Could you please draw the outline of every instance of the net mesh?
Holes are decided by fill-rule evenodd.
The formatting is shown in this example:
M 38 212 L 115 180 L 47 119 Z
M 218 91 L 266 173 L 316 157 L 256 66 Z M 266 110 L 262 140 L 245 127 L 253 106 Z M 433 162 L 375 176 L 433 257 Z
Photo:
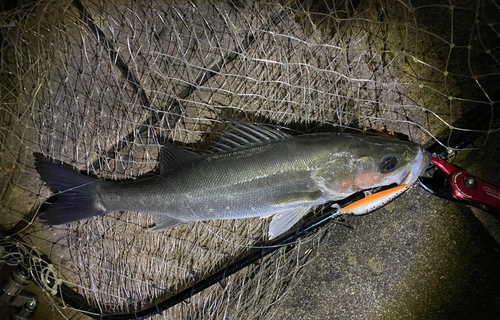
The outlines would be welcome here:
M 295 128 L 301 132 L 350 128 L 362 131 L 384 129 L 403 133 L 419 144 L 450 136 L 457 131 L 481 130 L 488 134 L 496 127 L 491 115 L 480 129 L 455 124 L 468 111 L 477 107 L 492 115 L 499 77 L 499 4 L 494 1 L 283 1 L 279 2 L 131 1 L 18 1 L 15 7 L 6 7 L 0 16 L 1 64 L 0 152 L 1 223 L 7 230 L 16 226 L 16 234 L 36 263 L 42 253 L 52 262 L 47 272 L 86 298 L 87 303 L 106 312 L 130 312 L 154 305 L 227 265 L 247 252 L 248 247 L 263 244 L 268 220 L 253 219 L 191 223 L 163 233 L 146 232 L 153 221 L 148 213 L 121 212 L 68 225 L 50 227 L 42 225 L 33 215 L 50 194 L 34 169 L 33 152 L 38 152 L 98 177 L 116 179 L 136 177 L 155 170 L 163 141 L 170 140 L 198 151 L 207 149 L 223 119 L 234 118 Z M 165 313 L 157 318 L 257 318 L 267 316 L 289 287 L 297 282 L 304 265 L 310 260 L 326 229 L 289 248 L 284 248 Z M 55 298 L 52 302 L 63 318 L 85 318 Z

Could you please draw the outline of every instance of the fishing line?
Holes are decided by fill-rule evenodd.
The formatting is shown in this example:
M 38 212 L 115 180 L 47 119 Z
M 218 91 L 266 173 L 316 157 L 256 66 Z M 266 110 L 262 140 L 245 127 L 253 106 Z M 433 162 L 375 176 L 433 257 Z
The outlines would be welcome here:
M 313 239 L 316 235 L 305 241 L 301 241 L 297 240 L 297 242 L 293 243 L 281 244 L 266 246 L 261 246 L 245 245 L 236 243 L 219 235 L 214 231 L 205 223 L 204 224 L 203 220 L 199 220 L 195 222 L 197 222 L 201 223 L 208 231 L 216 237 L 223 241 L 233 245 L 236 247 L 250 249 L 259 249 L 276 248 L 280 248 L 285 246 L 292 245 L 299 243 L 307 243 L 307 241 L 311 241 L 315 239 Z M 190 209 L 192 213 L 195 217 L 199 217 L 194 213 L 192 209 L 186 201 L 184 200 L 186 206 Z M 264 218 L 267 219 L 269 218 Z
M 82 188 L 85 186 L 101 181 L 106 179 L 102 178 L 99 178 L 89 182 L 79 185 L 76 186 L 65 190 L 64 191 L 60 191 L 53 194 L 52 196 L 55 196 L 66 193 L 66 192 L 70 192 L 70 191 Z M 50 204 L 49 202 L 48 204 Z
M 198 222 L 202 224 L 209 232 L 218 238 L 222 240 L 235 246 L 236 247 L 250 249 L 257 249 L 276 248 L 280 248 L 285 246 L 292 245 L 299 243 L 307 243 L 308 241 L 312 241 L 316 235 L 312 236 L 311 239 L 308 239 L 304 241 L 301 241 L 297 240 L 297 242 L 293 242 L 286 244 L 270 245 L 266 246 L 262 246 L 244 245 L 236 243 L 224 238 L 224 237 L 220 236 L 215 232 L 206 224 L 201 220 L 200 220 L 196 222 Z

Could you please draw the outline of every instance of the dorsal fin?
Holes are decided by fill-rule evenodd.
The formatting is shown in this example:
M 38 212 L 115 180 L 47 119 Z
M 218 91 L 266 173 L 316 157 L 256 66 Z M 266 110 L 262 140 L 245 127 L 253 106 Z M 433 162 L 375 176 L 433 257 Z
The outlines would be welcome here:
M 226 122 L 230 129 L 224 132 L 219 141 L 212 144 L 211 153 L 219 152 L 223 152 L 256 144 L 269 141 L 285 139 L 291 137 L 288 133 L 264 126 L 256 125 L 236 120 L 227 120 Z
M 163 144 L 163 149 L 162 156 L 160 162 L 160 173 L 164 173 L 173 169 L 179 165 L 185 162 L 194 160 L 202 156 L 198 154 L 184 149 L 179 148 L 172 144 L 168 143 Z

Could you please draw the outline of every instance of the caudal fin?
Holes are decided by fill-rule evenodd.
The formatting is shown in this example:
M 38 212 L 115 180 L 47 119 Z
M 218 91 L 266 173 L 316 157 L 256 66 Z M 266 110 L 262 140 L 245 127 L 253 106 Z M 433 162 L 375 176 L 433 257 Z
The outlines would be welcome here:
M 58 225 L 77 221 L 107 213 L 104 209 L 95 205 L 95 199 L 93 199 L 91 192 L 93 185 L 98 179 L 90 177 L 51 162 L 40 153 L 34 153 L 36 169 L 42 179 L 55 194 L 46 201 L 50 204 L 40 218 L 45 225 Z

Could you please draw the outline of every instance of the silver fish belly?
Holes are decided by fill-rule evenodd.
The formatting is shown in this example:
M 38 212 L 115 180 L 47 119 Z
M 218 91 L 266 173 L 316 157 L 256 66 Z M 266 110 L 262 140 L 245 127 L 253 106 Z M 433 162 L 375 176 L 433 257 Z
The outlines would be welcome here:
M 46 224 L 61 224 L 118 211 L 137 211 L 155 214 L 156 227 L 152 230 L 165 230 L 178 225 L 195 221 L 217 219 L 236 219 L 274 215 L 269 230 L 269 238 L 273 238 L 289 229 L 313 206 L 345 198 L 356 192 L 370 188 L 392 184 L 412 184 L 429 164 L 430 156 L 416 144 L 383 137 L 334 133 L 293 136 L 266 127 L 231 121 L 231 130 L 225 133 L 211 154 L 201 155 L 166 144 L 160 174 L 147 179 L 124 181 L 104 181 L 85 176 L 37 157 L 37 169 L 43 179 L 53 191 L 59 191 L 58 200 L 48 208 L 42 217 Z

